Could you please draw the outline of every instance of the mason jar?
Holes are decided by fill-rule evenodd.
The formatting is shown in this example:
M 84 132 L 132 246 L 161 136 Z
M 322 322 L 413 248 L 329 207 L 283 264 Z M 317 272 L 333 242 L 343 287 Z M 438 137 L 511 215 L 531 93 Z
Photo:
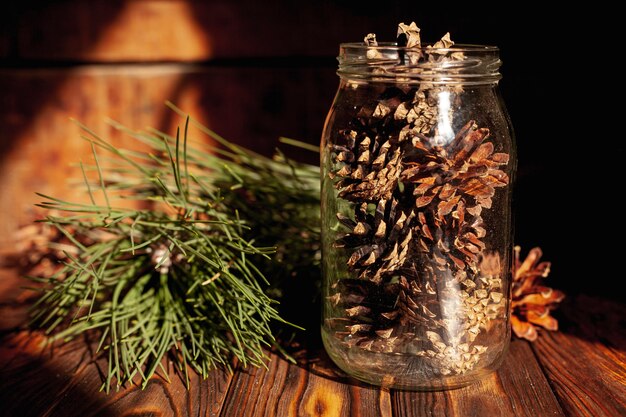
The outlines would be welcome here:
M 498 89 L 500 60 L 497 47 L 464 45 L 447 48 L 408 48 L 389 43 L 371 47 L 362 43 L 341 44 L 338 60 L 339 88 L 327 118 L 321 144 L 323 291 L 322 337 L 329 356 L 344 372 L 362 381 L 391 388 L 433 390 L 465 386 L 495 371 L 501 363 L 510 339 L 510 296 L 512 245 L 511 187 L 516 161 L 512 127 Z

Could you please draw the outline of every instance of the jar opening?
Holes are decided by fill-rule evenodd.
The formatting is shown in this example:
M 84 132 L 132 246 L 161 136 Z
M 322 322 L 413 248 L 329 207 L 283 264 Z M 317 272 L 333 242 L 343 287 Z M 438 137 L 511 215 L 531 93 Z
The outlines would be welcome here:
M 338 76 L 344 79 L 353 80 L 396 82 L 427 82 L 435 84 L 466 84 L 475 85 L 496 83 L 501 77 L 499 70 L 501 63 L 499 56 L 499 50 L 496 46 L 480 45 L 458 44 L 448 48 L 435 48 L 431 45 L 426 45 L 419 48 L 409 48 L 392 43 L 380 43 L 376 46 L 370 46 L 362 43 L 344 43 L 340 45 Z
M 378 42 L 378 46 L 369 46 L 362 42 L 348 42 L 346 43 L 341 43 L 339 48 L 361 48 L 366 50 L 369 49 L 378 49 L 382 50 L 387 49 L 392 49 L 408 51 L 421 51 L 425 52 L 430 51 L 446 53 L 444 52 L 485 52 L 490 51 L 498 53 L 499 49 L 497 46 L 491 45 L 467 44 L 455 44 L 454 46 L 447 48 L 433 48 L 432 43 L 424 43 L 422 47 L 418 48 L 408 48 L 404 46 L 400 46 L 395 42 Z

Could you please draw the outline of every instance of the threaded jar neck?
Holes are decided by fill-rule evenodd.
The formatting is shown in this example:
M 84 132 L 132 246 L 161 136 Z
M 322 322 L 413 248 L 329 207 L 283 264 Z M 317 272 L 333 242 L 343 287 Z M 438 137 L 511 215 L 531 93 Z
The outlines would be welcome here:
M 496 46 L 473 45 L 458 45 L 448 48 L 435 48 L 428 46 L 417 48 L 406 48 L 393 43 L 380 43 L 376 46 L 369 46 L 363 43 L 342 43 L 338 58 L 339 66 L 337 73 L 342 79 L 353 82 L 420 83 L 427 83 L 437 85 L 485 85 L 497 83 L 501 76 L 499 70 L 501 63 L 499 56 L 499 50 Z

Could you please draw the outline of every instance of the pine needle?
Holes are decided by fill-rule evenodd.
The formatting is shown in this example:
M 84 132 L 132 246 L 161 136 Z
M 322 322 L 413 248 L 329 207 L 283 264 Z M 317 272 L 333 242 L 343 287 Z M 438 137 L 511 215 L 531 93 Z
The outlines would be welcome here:
M 106 391 L 132 382 L 144 387 L 163 366 L 164 357 L 169 356 L 189 384 L 188 367 L 205 378 L 215 366 L 229 367 L 233 356 L 243 365 L 266 366 L 268 346 L 278 346 L 274 333 L 277 324 L 290 324 L 281 317 L 275 297 L 283 279 L 305 268 L 314 273 L 319 261 L 319 168 L 289 161 L 281 153 L 274 159 L 264 157 L 232 143 L 203 126 L 172 105 L 167 104 L 184 118 L 184 128 L 173 137 L 154 130 L 137 132 L 111 121 L 112 126 L 149 150 L 145 153 L 119 148 L 78 122 L 92 148 L 93 164 L 79 164 L 89 203 L 78 203 L 40 194 L 43 199 L 39 206 L 50 211 L 45 221 L 65 235 L 71 248 L 59 272 L 47 279 L 40 298 L 32 309 L 32 324 L 51 334 L 51 341 L 68 341 L 86 332 L 97 332 L 97 354 L 109 360 L 102 387 Z M 221 148 L 194 146 L 190 140 L 190 125 L 209 135 L 220 144 Z M 102 193 L 105 204 L 96 204 L 95 189 Z M 135 205 L 119 204 L 121 200 L 134 201 Z

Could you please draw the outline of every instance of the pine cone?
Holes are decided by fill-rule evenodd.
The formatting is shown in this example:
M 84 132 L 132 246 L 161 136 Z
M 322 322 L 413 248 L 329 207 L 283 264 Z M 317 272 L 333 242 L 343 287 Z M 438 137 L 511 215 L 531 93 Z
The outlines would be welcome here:
M 356 208 L 354 220 L 338 215 L 339 221 L 351 231 L 335 243 L 336 247 L 355 248 L 347 263 L 350 269 L 357 272 L 359 278 L 378 283 L 382 281 L 384 276 L 389 276 L 402 267 L 406 261 L 411 242 L 411 221 L 415 215 L 410 209 L 408 215 L 397 207 L 397 200 L 388 201 L 383 199 L 378 202 L 374 214 L 368 213 L 368 205 L 364 202 Z
M 481 212 L 483 208 L 490 208 L 496 187 L 505 187 L 510 179 L 499 167 L 508 163 L 509 155 L 504 153 L 494 153 L 493 143 L 485 141 L 489 134 L 488 129 L 479 129 L 473 121 L 469 121 L 458 133 L 452 143 L 444 148 L 432 144 L 433 141 L 421 135 L 417 135 L 413 140 L 413 150 L 406 158 L 407 168 L 402 171 L 400 179 L 404 182 L 415 184 L 416 207 L 431 215 L 420 219 L 424 239 L 432 240 L 433 233 L 439 242 L 443 240 L 454 242 L 454 246 L 443 250 L 458 269 L 462 270 L 467 265 L 475 264 L 485 246 L 480 239 L 486 234 L 482 224 Z M 455 236 L 445 236 L 442 230 L 443 225 L 448 234 L 453 232 Z M 423 247 L 429 247 L 428 242 L 423 242 Z
M 492 319 L 500 315 L 504 305 L 497 254 L 487 254 L 482 239 L 486 234 L 481 216 L 482 208 L 489 209 L 496 188 L 508 185 L 508 176 L 499 168 L 508 163 L 508 154 L 494 152 L 493 144 L 486 141 L 489 132 L 470 120 L 458 133 L 449 145 L 439 146 L 436 139 L 424 136 L 424 132 L 432 133 L 428 100 L 423 91 L 404 92 L 390 87 L 382 96 L 377 105 L 361 109 L 357 118 L 340 135 L 332 157 L 336 168 L 329 173 L 338 191 L 338 197 L 354 204 L 354 215 L 337 214 L 338 221 L 346 228 L 346 234 L 335 242 L 335 246 L 347 249 L 350 253 L 347 265 L 354 278 L 341 280 L 333 287 L 332 304 L 346 313 L 331 321 L 337 336 L 346 344 L 377 352 L 412 352 L 428 356 L 434 371 L 462 373 L 477 360 L 481 352 L 472 345 L 480 332 L 490 328 Z M 414 333 L 416 328 L 425 328 L 440 335 L 441 341 L 450 349 L 460 349 L 455 364 L 438 361 L 441 353 L 429 338 Z M 458 359 L 471 353 L 473 361 Z M 406 107 L 411 102 L 413 114 Z
M 487 351 L 487 347 L 480 345 L 472 345 L 465 343 L 450 345 L 445 343 L 437 333 L 428 331 L 426 334 L 432 348 L 419 353 L 418 356 L 422 356 L 429 359 L 432 373 L 436 375 L 455 375 L 462 374 L 473 369 L 480 359 L 482 354 Z
M 550 262 L 539 262 L 543 251 L 538 247 L 531 249 L 524 261 L 520 263 L 520 247 L 516 246 L 513 268 L 512 313 L 511 318 L 512 330 L 517 337 L 533 341 L 537 338 L 536 325 L 555 332 L 558 328 L 558 321 L 549 314 L 555 309 L 565 296 L 563 292 L 538 284 L 539 279 L 547 277 L 550 271 Z

